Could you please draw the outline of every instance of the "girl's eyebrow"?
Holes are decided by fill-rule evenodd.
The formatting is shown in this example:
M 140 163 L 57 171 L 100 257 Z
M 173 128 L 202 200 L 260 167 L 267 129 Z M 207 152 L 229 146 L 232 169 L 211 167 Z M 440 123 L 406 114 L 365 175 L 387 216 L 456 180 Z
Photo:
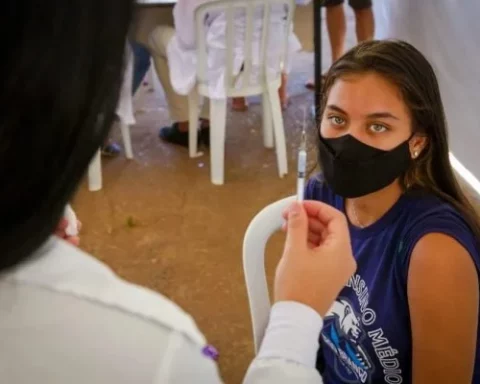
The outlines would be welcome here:
M 366 116 L 369 118 L 388 118 L 392 119 L 399 120 L 399 118 L 388 112 L 375 112 L 377 113 L 373 113 Z
M 379 118 L 388 118 L 392 119 L 399 120 L 399 118 L 389 112 L 377 112 L 366 115 L 369 118 L 374 118 L 372 119 Z M 329 109 L 336 111 L 345 115 L 348 115 L 346 111 L 336 105 L 332 104 L 331 104 L 326 107 Z
M 331 104 L 326 107 L 329 109 L 331 109 L 343 114 L 347 115 L 347 114 L 344 110 L 337 106 L 333 104 Z

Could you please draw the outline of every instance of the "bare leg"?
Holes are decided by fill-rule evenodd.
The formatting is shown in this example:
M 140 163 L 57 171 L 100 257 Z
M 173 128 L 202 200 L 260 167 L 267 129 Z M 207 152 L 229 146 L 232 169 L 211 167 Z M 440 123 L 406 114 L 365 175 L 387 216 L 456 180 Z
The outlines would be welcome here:
M 371 7 L 366 9 L 355 10 L 356 26 L 356 34 L 358 42 L 366 41 L 368 40 L 372 40 L 374 36 L 374 17 L 373 12 Z
M 286 73 L 282 73 L 281 78 L 281 84 L 279 90 L 279 96 L 281 103 L 282 109 L 286 109 L 288 105 L 287 84 L 288 80 L 288 76 Z M 232 110 L 237 111 L 243 112 L 248 110 L 248 103 L 244 97 L 233 97 L 232 100 Z
M 288 106 L 288 97 L 287 90 L 288 76 L 286 73 L 282 73 L 282 78 L 281 85 L 279 89 L 279 96 L 281 104 L 282 109 L 285 110 Z
M 343 3 L 342 5 L 331 6 L 327 7 L 326 12 L 327 29 L 331 46 L 332 56 L 332 62 L 334 62 L 340 58 L 343 55 L 344 51 L 346 32 L 346 20 Z
M 340 58 L 343 55 L 344 51 L 346 32 L 346 19 L 344 9 L 344 4 L 329 6 L 326 7 L 326 14 L 327 28 L 331 47 L 332 57 L 332 62 L 334 62 Z M 306 87 L 311 90 L 315 90 L 315 85 L 313 80 L 309 80 L 306 84 Z
M 248 105 L 246 99 L 243 97 L 234 97 L 236 98 L 232 98 L 232 110 L 237 111 L 243 112 L 248 110 Z

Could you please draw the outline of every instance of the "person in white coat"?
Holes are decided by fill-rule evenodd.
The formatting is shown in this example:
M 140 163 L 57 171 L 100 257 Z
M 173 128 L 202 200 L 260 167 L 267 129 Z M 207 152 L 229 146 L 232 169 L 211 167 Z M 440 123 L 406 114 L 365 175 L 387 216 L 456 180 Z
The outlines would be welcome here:
M 0 375 L 2 383 L 15 384 L 162 384 L 187 383 L 218 384 L 222 381 L 205 339 L 192 318 L 164 296 L 120 279 L 105 265 L 68 242 L 78 244 L 78 237 L 70 238 L 65 232 L 64 211 L 96 151 L 107 135 L 114 120 L 121 85 L 125 43 L 134 6 L 132 0 L 72 0 L 68 2 L 44 2 L 39 8 L 34 0 L 7 0 L 0 21 L 10 32 L 9 42 L 4 46 L 0 87 L 0 135 L 1 139 L 0 198 L 0 339 Z M 244 378 L 246 384 L 271 383 L 279 384 L 294 383 L 319 384 L 322 380 L 315 367 L 322 318 L 355 269 L 346 220 L 343 214 L 319 202 L 295 203 L 288 212 L 287 240 L 275 280 L 275 301 L 261 349 Z M 63 66 L 53 65 L 61 60 Z
M 195 84 L 197 70 L 195 12 L 198 7 L 213 0 L 178 0 L 173 10 L 174 26 L 160 25 L 151 32 L 148 43 L 159 79 L 165 92 L 171 119 L 174 123 L 168 127 L 161 128 L 159 134 L 160 138 L 171 143 L 188 147 L 188 98 L 186 97 Z M 207 79 L 210 89 L 211 98 L 224 98 L 224 79 L 226 67 L 225 54 L 225 44 L 226 16 L 221 12 L 217 12 L 208 15 L 205 21 L 207 28 L 207 41 L 209 52 Z M 270 36 L 276 36 L 268 43 L 269 57 L 268 67 L 273 71 L 278 71 L 282 70 L 279 64 L 279 36 L 283 35 L 285 19 L 285 9 L 281 5 L 272 6 L 271 15 Z M 233 67 L 234 75 L 239 75 L 244 61 L 243 44 L 244 46 L 245 16 L 240 14 L 235 19 L 235 30 L 237 34 L 235 41 Z M 202 144 L 209 145 L 208 122 L 209 118 L 208 103 L 205 103 L 200 115 L 201 121 L 199 140 Z M 258 21 L 254 29 L 254 40 L 259 40 L 262 26 L 261 8 L 257 9 Z M 292 34 L 290 38 L 292 52 L 298 50 L 299 44 Z M 312 0 L 296 0 L 296 4 L 307 4 Z M 261 57 L 253 57 L 254 62 L 258 61 Z

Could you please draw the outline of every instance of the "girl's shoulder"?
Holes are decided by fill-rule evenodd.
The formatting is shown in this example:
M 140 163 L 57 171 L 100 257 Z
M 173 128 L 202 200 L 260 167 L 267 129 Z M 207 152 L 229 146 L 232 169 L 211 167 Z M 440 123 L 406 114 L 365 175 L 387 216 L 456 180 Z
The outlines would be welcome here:
M 478 271 L 480 271 L 480 247 L 479 239 L 475 235 L 463 214 L 451 204 L 432 194 L 417 192 L 408 195 L 408 204 L 404 205 L 402 240 L 402 252 L 403 256 L 402 261 L 405 270 L 407 273 L 411 255 L 415 246 L 421 238 L 432 233 L 440 233 L 452 238 L 464 247 L 472 257 Z

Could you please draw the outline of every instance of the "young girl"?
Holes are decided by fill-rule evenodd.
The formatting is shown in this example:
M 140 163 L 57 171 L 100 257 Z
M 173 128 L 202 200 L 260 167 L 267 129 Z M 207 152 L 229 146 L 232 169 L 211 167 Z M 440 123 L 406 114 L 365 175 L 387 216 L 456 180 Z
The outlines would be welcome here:
M 480 360 L 478 336 L 479 302 L 479 251 L 480 225 L 474 210 L 460 189 L 450 165 L 446 123 L 438 85 L 433 69 L 421 53 L 409 44 L 398 41 L 374 41 L 360 44 L 334 63 L 326 77 L 319 132 L 319 161 L 324 174 L 309 181 L 306 191 L 306 199 L 323 201 L 344 212 L 348 218 L 353 249 L 358 268 L 326 316 L 320 337 L 321 345 L 317 365 L 326 383 L 480 383 Z M 314 243 L 321 237 L 321 231 L 312 230 L 309 240 Z

